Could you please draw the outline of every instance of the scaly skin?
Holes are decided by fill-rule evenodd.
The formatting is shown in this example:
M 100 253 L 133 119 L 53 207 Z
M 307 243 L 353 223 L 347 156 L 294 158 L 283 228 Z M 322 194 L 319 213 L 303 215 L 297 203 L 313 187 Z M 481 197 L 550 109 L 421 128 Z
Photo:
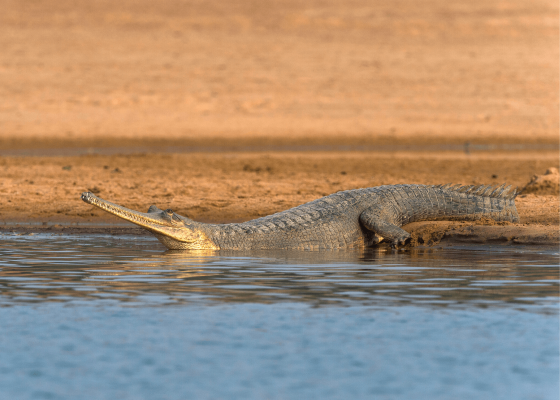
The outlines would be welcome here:
M 475 220 L 487 218 L 497 221 L 517 222 L 519 218 L 515 205 L 516 190 L 510 193 L 511 187 L 472 186 L 454 187 L 447 185 L 430 186 L 420 185 L 392 185 L 371 188 L 351 190 L 336 193 L 279 213 L 242 223 L 222 224 L 204 224 L 176 214 L 171 210 L 161 210 L 152 205 L 146 214 L 134 211 L 103 200 L 88 192 L 82 193 L 82 200 L 149 230 L 169 249 L 290 249 L 313 250 L 369 247 L 385 240 L 390 242 L 393 247 L 403 246 L 410 241 L 410 234 L 399 227 L 412 222 L 432 220 Z

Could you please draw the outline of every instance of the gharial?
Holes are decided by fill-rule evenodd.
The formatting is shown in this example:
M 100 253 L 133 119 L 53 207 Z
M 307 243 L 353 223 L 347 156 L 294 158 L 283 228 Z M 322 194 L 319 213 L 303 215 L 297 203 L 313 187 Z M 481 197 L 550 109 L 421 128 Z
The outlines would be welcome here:
M 448 220 L 478 220 L 484 218 L 500 221 L 519 222 L 515 202 L 518 190 L 504 184 L 498 187 L 488 186 L 435 185 L 431 186 L 410 184 L 406 185 L 391 185 L 337 192 L 291 209 L 242 223 L 218 224 L 200 223 L 174 213 L 171 209 L 161 210 L 152 204 L 147 213 L 138 212 L 104 200 L 89 192 L 84 192 L 81 197 L 83 201 L 140 226 L 151 232 L 169 249 L 298 249 L 307 250 L 355 248 L 372 246 L 386 240 L 395 248 L 407 244 L 411 239 L 411 235 L 400 227 L 414 221 Z

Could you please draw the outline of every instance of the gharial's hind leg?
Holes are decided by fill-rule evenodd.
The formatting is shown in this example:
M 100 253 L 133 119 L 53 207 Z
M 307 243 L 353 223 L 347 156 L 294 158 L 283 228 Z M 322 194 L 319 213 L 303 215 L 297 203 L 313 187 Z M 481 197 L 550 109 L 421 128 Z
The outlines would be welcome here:
M 385 213 L 378 207 L 372 207 L 362 212 L 359 218 L 362 225 L 369 230 L 373 231 L 377 236 L 386 239 L 391 242 L 391 245 L 394 249 L 407 244 L 411 241 L 411 235 L 400 227 L 390 222 L 392 218 Z

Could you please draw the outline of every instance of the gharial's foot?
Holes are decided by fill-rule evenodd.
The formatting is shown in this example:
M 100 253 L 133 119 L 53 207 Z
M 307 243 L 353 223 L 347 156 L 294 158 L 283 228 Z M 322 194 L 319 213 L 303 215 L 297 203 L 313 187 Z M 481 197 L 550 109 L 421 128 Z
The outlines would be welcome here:
M 404 236 L 400 238 L 398 238 L 396 239 L 391 242 L 391 246 L 393 249 L 397 249 L 401 247 L 403 247 L 407 245 L 411 242 L 411 236 Z

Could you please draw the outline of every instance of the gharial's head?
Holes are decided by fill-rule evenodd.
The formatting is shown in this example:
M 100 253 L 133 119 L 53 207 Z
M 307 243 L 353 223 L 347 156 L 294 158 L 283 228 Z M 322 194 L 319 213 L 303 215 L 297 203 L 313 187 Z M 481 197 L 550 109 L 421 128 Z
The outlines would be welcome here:
M 195 250 L 208 249 L 218 249 L 218 246 L 203 232 L 198 227 L 199 224 L 187 218 L 174 213 L 172 210 L 162 210 L 154 205 L 150 206 L 147 213 L 138 212 L 101 199 L 90 192 L 84 192 L 81 196 L 82 200 L 103 210 L 142 227 L 154 234 L 164 245 L 170 249 L 191 249 Z

